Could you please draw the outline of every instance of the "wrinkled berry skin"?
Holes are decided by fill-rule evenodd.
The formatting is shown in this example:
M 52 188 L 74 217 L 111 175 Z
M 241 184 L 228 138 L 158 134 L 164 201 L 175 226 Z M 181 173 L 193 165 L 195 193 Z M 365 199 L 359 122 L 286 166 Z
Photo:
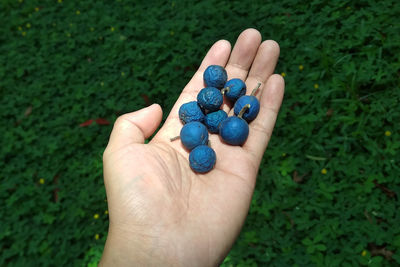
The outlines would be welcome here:
M 225 87 L 229 87 L 229 89 L 225 94 L 225 95 L 230 101 L 234 102 L 239 98 L 244 95 L 245 95 L 246 91 L 246 84 L 241 79 L 235 78 L 230 80 L 225 84 L 224 88 Z
M 227 73 L 225 69 L 221 66 L 217 65 L 212 65 L 208 66 L 203 75 L 204 81 L 206 86 L 209 87 L 215 87 L 219 89 L 223 88 L 227 80 Z
M 219 109 L 223 102 L 223 97 L 221 91 L 214 87 L 207 87 L 200 90 L 200 91 L 197 96 L 197 101 L 200 107 L 210 112 L 219 110 Z
M 189 155 L 189 159 L 190 167 L 196 172 L 201 173 L 205 173 L 209 171 L 214 167 L 216 160 L 216 156 L 215 151 L 211 148 L 205 145 L 200 145 L 195 148 L 191 151 Z
M 246 95 L 241 97 L 236 101 L 236 102 L 234 106 L 234 114 L 237 115 L 239 114 L 241 110 L 246 104 L 250 104 L 250 108 L 246 110 L 242 117 L 244 119 L 248 122 L 250 122 L 255 119 L 259 112 L 260 108 L 260 104 L 258 100 L 255 96 L 250 95 Z
M 231 145 L 239 146 L 244 144 L 249 134 L 249 127 L 246 121 L 240 118 L 235 116 L 232 116 L 222 121 L 219 127 L 219 133 L 224 142 L 225 142 Z
M 219 131 L 219 125 L 222 121 L 226 119 L 228 115 L 227 114 L 226 112 L 222 110 L 219 110 L 211 113 L 209 113 L 205 116 L 204 123 L 206 125 L 208 130 L 212 133 L 218 133 Z
M 183 145 L 190 151 L 196 147 L 200 145 L 207 145 L 208 141 L 208 132 L 206 127 L 201 123 L 197 121 L 193 121 L 188 123 L 183 126 L 180 132 L 180 138 Z
M 205 116 L 200 107 L 195 100 L 182 105 L 179 110 L 179 117 L 183 124 L 185 124 L 193 121 L 197 121 L 201 122 L 203 121 Z

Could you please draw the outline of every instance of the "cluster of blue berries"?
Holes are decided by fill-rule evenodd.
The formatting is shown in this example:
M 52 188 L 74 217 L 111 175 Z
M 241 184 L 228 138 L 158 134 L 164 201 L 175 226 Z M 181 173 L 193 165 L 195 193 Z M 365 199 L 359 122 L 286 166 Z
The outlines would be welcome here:
M 259 101 L 254 95 L 260 84 L 253 91 L 251 95 L 245 95 L 246 91 L 246 84 L 240 79 L 232 79 L 227 82 L 227 72 L 222 66 L 214 65 L 210 65 L 205 71 L 203 76 L 206 87 L 201 90 L 197 96 L 197 101 L 193 101 L 183 104 L 179 110 L 179 118 L 184 125 L 179 136 L 183 145 L 190 151 L 189 157 L 190 167 L 196 172 L 201 173 L 205 173 L 209 171 L 214 167 L 216 160 L 216 155 L 214 150 L 208 146 L 208 131 L 211 133 L 219 133 L 223 141 L 231 145 L 243 145 L 247 138 L 249 133 L 249 128 L 248 123 L 256 118 L 260 108 Z M 234 112 L 235 116 L 228 117 L 227 113 L 220 109 L 223 102 L 223 95 L 234 105 Z

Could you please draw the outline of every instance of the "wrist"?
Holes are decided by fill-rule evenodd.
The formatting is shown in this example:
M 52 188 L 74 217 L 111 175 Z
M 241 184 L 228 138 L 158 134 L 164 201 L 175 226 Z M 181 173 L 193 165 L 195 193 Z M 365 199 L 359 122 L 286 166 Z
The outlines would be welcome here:
M 103 253 L 102 257 L 99 263 L 99 267 L 106 267 L 110 266 L 114 267 L 123 266 L 180 266 L 177 260 L 163 252 L 163 246 L 161 246 L 156 238 L 149 236 L 145 236 L 131 232 L 118 231 L 112 230 L 110 227 Z

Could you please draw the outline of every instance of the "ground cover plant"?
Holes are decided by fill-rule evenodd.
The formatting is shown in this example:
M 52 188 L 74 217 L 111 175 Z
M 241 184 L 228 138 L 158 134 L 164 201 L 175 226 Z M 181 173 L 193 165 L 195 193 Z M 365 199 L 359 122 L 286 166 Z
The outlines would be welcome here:
M 51 1 L 5 0 L 0 2 L 0 105 L 1 123 L 0 158 L 0 266 L 96 266 L 102 252 L 108 228 L 107 205 L 102 177 L 102 155 L 115 119 L 121 114 L 142 108 L 154 102 L 162 105 L 166 117 L 184 85 L 189 81 L 209 47 L 219 39 L 234 41 L 243 29 L 250 27 L 258 28 L 265 39 L 274 39 L 281 45 L 281 56 L 276 72 L 285 77 L 286 94 L 275 130 L 261 166 L 250 211 L 243 231 L 222 266 L 395 266 L 400 264 L 400 182 L 399 178 L 400 118 L 400 44 L 398 16 L 400 8 L 396 1 L 305 1 L 283 0 L 279 2 L 253 1 L 199 1 Z

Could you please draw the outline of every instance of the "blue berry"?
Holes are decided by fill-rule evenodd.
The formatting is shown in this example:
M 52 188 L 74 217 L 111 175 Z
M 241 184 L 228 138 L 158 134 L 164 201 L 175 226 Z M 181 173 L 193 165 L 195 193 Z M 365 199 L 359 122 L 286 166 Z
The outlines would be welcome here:
M 224 95 L 231 101 L 234 102 L 239 98 L 244 95 L 245 95 L 246 91 L 246 85 L 241 79 L 235 78 L 228 81 L 227 82 L 224 87 L 224 88 L 228 88 L 225 93 Z
M 223 88 L 227 80 L 227 73 L 225 69 L 221 66 L 217 65 L 211 65 L 206 68 L 206 69 L 203 75 L 204 81 L 206 86 L 209 87 L 215 87 L 219 89 Z
M 201 173 L 205 173 L 209 171 L 214 167 L 216 160 L 216 156 L 215 151 L 211 148 L 205 145 L 200 145 L 195 148 L 191 151 L 189 155 L 189 159 L 190 167 L 196 172 Z
M 244 95 L 246 96 L 241 96 L 236 102 L 234 106 L 234 114 L 237 116 L 245 105 L 249 104 L 250 106 L 244 113 L 242 117 L 244 119 L 248 122 L 250 122 L 255 119 L 259 112 L 260 108 L 260 104 L 258 100 L 255 96 L 251 95 Z
M 219 126 L 222 121 L 228 117 L 226 116 L 228 116 L 226 112 L 222 110 L 219 110 L 211 113 L 209 113 L 205 116 L 204 123 L 207 127 L 210 132 L 213 133 L 218 133 L 219 131 Z
M 196 147 L 200 145 L 206 145 L 208 142 L 208 134 L 207 129 L 202 123 L 195 121 L 187 123 L 183 126 L 180 132 L 180 138 L 183 145 L 190 151 Z
M 199 105 L 199 106 L 208 111 L 218 111 L 223 102 L 223 97 L 221 93 L 217 88 L 211 87 L 207 87 L 200 90 L 200 91 L 197 96 L 197 101 Z
M 196 101 L 192 101 L 182 105 L 179 110 L 179 117 L 183 124 L 185 124 L 194 121 L 198 121 L 202 122 L 203 121 L 205 116 Z
M 219 127 L 219 133 L 224 142 L 225 142 L 231 145 L 243 145 L 246 140 L 248 136 L 249 132 L 249 127 L 247 123 L 244 119 L 234 116 L 232 116 L 222 121 Z

